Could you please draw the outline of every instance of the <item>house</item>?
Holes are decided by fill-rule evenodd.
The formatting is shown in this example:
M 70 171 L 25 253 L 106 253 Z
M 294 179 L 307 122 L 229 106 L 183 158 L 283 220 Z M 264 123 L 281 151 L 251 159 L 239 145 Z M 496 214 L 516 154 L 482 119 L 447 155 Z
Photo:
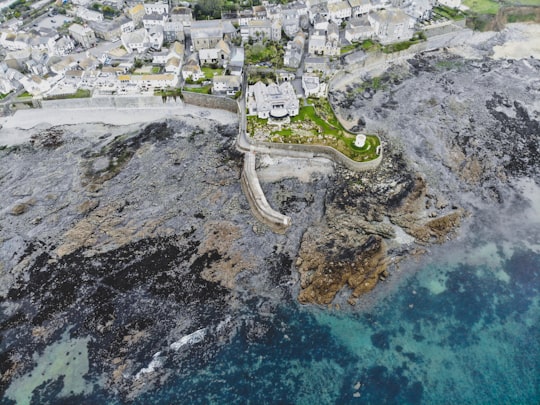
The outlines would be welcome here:
M 178 21 L 174 21 L 170 20 L 165 22 L 163 26 L 164 34 L 164 41 L 168 43 L 179 41 L 183 43 L 185 39 L 184 30 L 184 26 L 182 22 Z
M 133 75 L 118 75 L 118 81 L 121 87 L 128 87 L 133 86 L 141 90 L 146 89 L 146 90 L 171 88 L 176 86 L 178 83 L 178 76 L 174 74 L 168 73 L 163 74 L 155 74 Z
M 151 27 L 148 31 L 149 40 L 150 44 L 150 47 L 155 50 L 160 50 L 163 44 L 164 38 L 163 27 L 158 25 Z
M 452 8 L 459 8 L 461 5 L 461 0 L 438 0 L 438 4 Z
M 17 33 L 10 31 L 0 32 L 0 46 L 10 51 L 21 50 L 28 48 L 31 40 L 33 36 L 28 34 L 22 33 Z
M 142 28 L 129 33 L 123 33 L 121 36 L 121 40 L 123 45 L 129 54 L 135 51 L 141 53 L 150 48 L 150 38 L 149 34 L 147 30 Z
M 241 28 L 241 34 L 243 39 L 247 40 L 250 38 L 257 40 L 264 38 L 270 39 L 272 41 L 279 41 L 281 38 L 281 30 L 282 26 L 279 20 L 274 21 L 267 19 L 261 20 L 250 20 L 247 25 Z
M 366 39 L 370 38 L 374 35 L 374 31 L 366 15 L 361 17 L 352 18 L 348 21 L 345 30 L 344 36 L 347 41 L 351 42 L 355 42 L 362 41 Z
M 267 18 L 268 15 L 266 7 L 263 5 L 252 6 L 252 10 L 254 18 L 259 19 L 263 19 Z
M 136 5 L 132 7 L 127 9 L 126 14 L 126 16 L 132 20 L 134 24 L 135 28 L 136 27 L 141 23 L 143 18 L 146 13 L 143 4 L 136 4 Z
M 216 46 L 216 44 L 226 36 L 232 36 L 235 34 L 236 30 L 232 24 L 228 21 L 218 20 L 204 20 L 202 21 L 193 21 L 191 28 L 191 37 L 194 50 L 208 49 Z
M 414 19 L 418 21 L 425 21 L 431 19 L 432 15 L 432 5 L 429 0 L 412 0 L 404 9 L 405 12 Z
M 395 9 L 387 9 L 369 13 L 368 15 L 368 19 L 373 29 L 375 34 L 383 44 L 397 42 L 409 39 L 413 35 L 414 19 L 401 10 L 393 8 Z
M 169 11 L 169 7 L 168 3 L 162 2 L 157 2 L 153 3 L 144 3 L 144 6 L 145 14 L 153 14 L 168 15 Z
M 167 49 L 162 49 L 161 51 L 155 52 L 152 53 L 152 64 L 157 65 L 165 65 L 169 52 Z
M 356 17 L 369 13 L 372 9 L 372 5 L 370 0 L 348 0 L 349 4 L 351 8 L 351 17 Z
M 238 76 L 242 76 L 244 65 L 244 47 L 233 47 L 232 54 L 228 66 L 229 74 Z
M 51 83 L 47 80 L 40 77 L 36 75 L 24 75 L 19 81 L 28 93 L 34 96 L 47 92 L 51 89 Z
M 75 16 L 78 17 L 82 20 L 87 22 L 98 21 L 103 21 L 104 18 L 102 13 L 92 10 L 90 10 L 84 7 L 77 7 L 75 11 Z
M 314 32 L 309 38 L 308 45 L 308 51 L 310 55 L 323 56 L 337 56 L 340 54 L 339 41 L 339 36 L 336 37 L 335 29 L 332 28 L 326 33 L 319 31 Z M 329 24 L 329 28 L 332 26 Z
M 75 43 L 69 36 L 64 36 L 48 41 L 48 50 L 51 55 L 58 56 L 64 56 L 72 53 L 75 48 Z
M 306 72 L 311 73 L 316 72 L 320 72 L 324 74 L 328 74 L 329 58 L 327 57 L 306 57 L 304 61 L 304 68 Z
M 182 76 L 185 81 L 189 79 L 193 81 L 197 81 L 205 77 L 205 74 L 203 73 L 199 63 L 198 54 L 197 52 L 193 52 L 187 59 L 182 68 Z
M 96 45 L 97 43 L 96 37 L 94 32 L 91 28 L 87 27 L 83 27 L 82 25 L 78 24 L 73 24 L 69 27 L 68 31 L 71 37 L 84 48 L 87 49 L 92 47 Z
M 319 76 L 312 74 L 304 74 L 302 77 L 302 88 L 306 97 L 324 97 L 326 90 L 326 84 L 320 82 Z
M 193 19 L 192 14 L 192 10 L 187 7 L 174 7 L 170 13 L 169 18 L 171 22 L 177 22 L 181 23 L 185 27 L 190 27 L 192 23 Z
M 328 26 L 329 22 L 327 17 L 320 14 L 318 14 L 314 17 L 313 22 L 313 26 L 315 31 L 326 31 Z
M 155 13 L 151 13 L 153 14 L 147 14 L 142 18 L 143 26 L 144 28 L 148 29 L 154 26 L 158 25 L 163 27 L 166 22 L 168 18 L 166 15 Z
M 229 59 L 231 55 L 231 51 L 230 47 L 224 40 L 220 40 L 214 48 L 206 49 L 201 49 L 199 52 L 199 60 L 201 65 L 213 65 L 226 66 Z
M 242 79 L 240 76 L 230 75 L 219 75 L 213 77 L 212 84 L 212 94 L 225 94 L 229 96 L 234 96 L 237 92 L 241 91 L 242 85 Z
M 347 1 L 340 1 L 333 3 L 328 3 L 327 8 L 328 6 L 328 15 L 329 19 L 339 24 L 340 24 L 342 20 L 350 18 L 352 11 L 351 7 Z
M 256 115 L 260 118 L 264 119 L 270 117 L 280 119 L 287 116 L 291 117 L 299 114 L 299 101 L 296 95 L 293 87 L 290 82 L 284 82 L 278 85 L 274 83 L 267 85 L 261 82 L 258 82 L 248 87 L 248 109 L 250 115 Z
M 288 42 L 286 46 L 284 57 L 284 65 L 288 67 L 294 68 L 298 68 L 300 66 L 302 58 L 304 52 L 304 48 L 306 36 L 306 34 L 302 32 L 298 32 L 294 39 Z
M 171 73 L 177 76 L 180 74 L 182 65 L 182 59 L 178 57 L 174 56 L 168 58 L 165 64 L 165 72 L 167 73 Z
M 134 32 L 136 25 L 135 20 L 131 20 L 131 19 L 125 16 L 121 16 L 111 21 L 106 20 L 99 22 L 94 22 L 90 23 L 90 27 L 94 30 L 95 36 L 104 40 L 109 41 L 114 41 L 120 39 L 121 35 L 124 33 Z
M 282 28 L 287 37 L 293 38 L 296 33 L 300 30 L 300 17 L 295 9 L 283 9 L 282 14 Z

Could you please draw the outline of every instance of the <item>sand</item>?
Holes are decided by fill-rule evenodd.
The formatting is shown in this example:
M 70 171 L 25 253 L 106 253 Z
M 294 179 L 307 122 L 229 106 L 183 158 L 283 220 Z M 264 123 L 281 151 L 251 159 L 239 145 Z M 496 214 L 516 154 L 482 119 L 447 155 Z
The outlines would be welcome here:
M 517 24 L 508 24 L 504 31 L 508 36 L 508 40 L 502 45 L 494 46 L 493 51 L 493 59 L 521 59 L 533 57 L 540 60 L 540 24 L 515 23 Z
M 118 109 L 30 109 L 17 111 L 14 115 L 0 118 L 0 145 L 10 146 L 27 142 L 33 133 L 30 129 L 48 128 L 54 126 L 83 124 L 100 123 L 112 125 L 127 125 L 150 122 L 170 118 L 180 118 L 184 116 L 192 116 L 212 119 L 224 124 L 236 123 L 238 119 L 237 115 L 223 110 L 211 109 L 189 105 L 185 105 L 181 107 L 140 108 Z

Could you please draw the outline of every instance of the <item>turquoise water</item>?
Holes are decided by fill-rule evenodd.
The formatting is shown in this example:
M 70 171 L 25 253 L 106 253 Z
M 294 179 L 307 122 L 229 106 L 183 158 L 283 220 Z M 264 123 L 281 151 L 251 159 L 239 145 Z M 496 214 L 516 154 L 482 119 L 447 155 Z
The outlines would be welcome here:
M 477 246 L 455 260 L 450 256 L 422 264 L 420 270 L 402 274 L 399 281 L 382 288 L 361 308 L 340 311 L 300 306 L 292 302 L 281 305 L 271 317 L 256 319 L 264 333 L 256 338 L 251 336 L 248 328 L 241 328 L 231 343 L 221 349 L 210 364 L 199 364 L 195 358 L 188 369 L 177 371 L 177 375 L 158 390 L 140 397 L 136 403 L 284 403 L 307 404 L 355 403 L 502 404 L 537 404 L 540 400 L 540 359 L 539 306 L 540 255 L 526 248 L 512 249 L 491 243 Z

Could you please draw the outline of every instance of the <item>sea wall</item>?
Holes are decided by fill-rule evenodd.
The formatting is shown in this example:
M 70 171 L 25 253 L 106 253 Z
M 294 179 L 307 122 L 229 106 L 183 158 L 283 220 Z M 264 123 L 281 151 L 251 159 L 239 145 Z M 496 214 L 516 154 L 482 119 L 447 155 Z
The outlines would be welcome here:
M 239 112 L 238 111 L 238 104 L 236 100 L 227 97 L 184 91 L 182 92 L 183 98 L 185 103 L 207 108 L 216 109 L 221 109 L 235 113 Z
M 291 218 L 278 212 L 271 207 L 266 199 L 258 178 L 255 168 L 256 155 L 252 151 L 244 154 L 244 164 L 241 179 L 241 185 L 245 195 L 256 218 L 263 223 L 269 226 L 275 233 L 285 233 L 288 228 L 291 224 Z
M 183 105 L 182 100 L 178 96 L 175 101 L 174 97 L 163 98 L 159 96 L 94 96 L 96 97 L 84 98 L 49 100 L 37 100 L 39 106 L 44 109 L 62 109 L 71 108 L 75 109 L 94 108 L 156 108 L 166 106 L 171 106 L 178 105 L 179 107 Z

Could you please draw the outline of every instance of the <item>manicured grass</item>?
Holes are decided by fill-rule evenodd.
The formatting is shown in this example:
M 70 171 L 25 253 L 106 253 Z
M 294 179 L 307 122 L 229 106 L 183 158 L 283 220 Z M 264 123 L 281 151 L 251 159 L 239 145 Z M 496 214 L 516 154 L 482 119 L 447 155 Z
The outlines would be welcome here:
M 247 117 L 248 132 L 253 134 L 256 127 L 262 127 L 269 131 L 268 138 L 271 142 L 328 146 L 337 150 L 353 160 L 362 162 L 372 160 L 378 156 L 376 152 L 380 142 L 379 138 L 374 135 L 367 135 L 365 146 L 361 149 L 354 146 L 356 135 L 348 132 L 343 128 L 335 116 L 331 107 L 326 99 L 309 99 L 314 105 L 303 106 L 299 110 L 299 114 L 291 118 L 291 123 L 287 128 L 272 130 L 272 127 L 266 127 L 268 121 L 254 117 Z
M 152 73 L 155 74 L 159 74 L 161 70 L 161 68 L 157 66 L 153 67 L 152 68 Z
M 76 93 L 71 94 L 53 95 L 45 98 L 48 100 L 68 99 L 83 98 L 87 98 L 91 97 L 91 91 L 86 89 L 77 89 Z
M 215 69 L 208 67 L 202 67 L 201 69 L 205 75 L 206 79 L 211 80 L 213 79 L 215 75 L 221 75 L 224 73 L 224 69 L 218 68 L 220 69 Z
M 441 5 L 440 5 L 433 9 L 434 13 L 443 17 L 454 20 L 461 20 L 465 18 L 466 17 L 464 13 L 459 10 L 448 7 Z
M 0 93 L 0 100 L 4 99 L 5 98 L 9 95 L 9 93 L 5 94 L 4 93 Z
M 500 7 L 500 4 L 494 1 L 490 0 L 463 0 L 463 4 L 468 7 L 469 7 L 471 11 L 480 14 L 497 14 Z
M 16 98 L 21 99 L 31 98 L 34 97 L 31 94 L 26 91 L 25 91 Z
M 204 94 L 211 94 L 211 90 L 212 86 L 210 85 L 205 85 L 207 86 L 195 87 L 185 87 L 183 91 L 192 92 Z
M 511 14 L 507 16 L 507 22 L 509 23 L 524 22 L 532 22 L 536 21 L 536 15 L 533 13 L 530 13 L 526 14 Z
M 175 89 L 158 90 L 154 90 L 154 95 L 157 96 L 181 96 L 181 89 L 177 88 L 173 88 Z

